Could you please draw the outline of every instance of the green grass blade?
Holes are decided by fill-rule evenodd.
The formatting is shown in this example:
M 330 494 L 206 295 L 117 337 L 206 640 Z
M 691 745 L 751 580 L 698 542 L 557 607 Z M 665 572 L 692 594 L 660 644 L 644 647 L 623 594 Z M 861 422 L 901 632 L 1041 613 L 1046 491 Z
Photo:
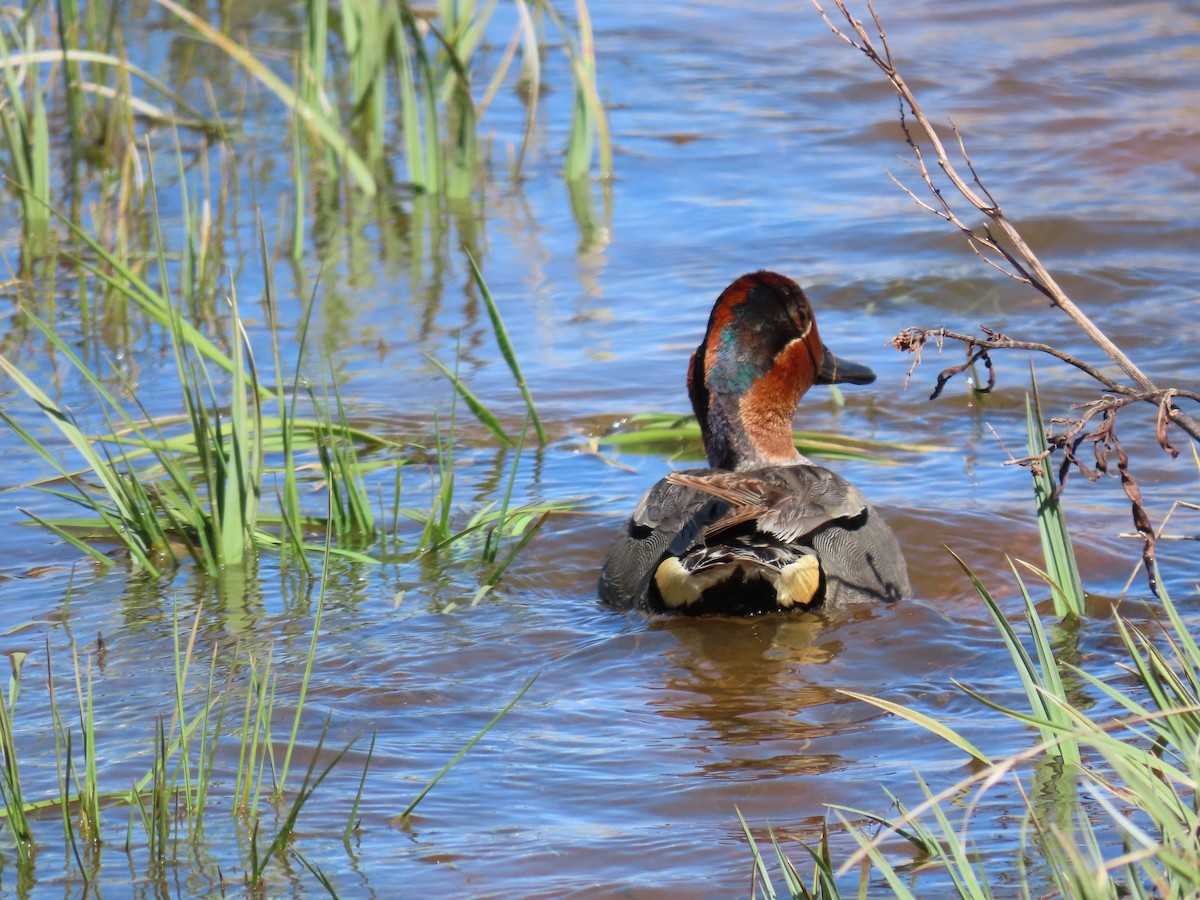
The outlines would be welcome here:
M 373 731 L 371 742 L 368 748 L 366 759 L 364 763 L 361 777 L 342 837 L 344 845 L 349 845 L 351 836 L 358 827 L 359 822 L 357 814 L 364 791 L 368 772 L 372 759 L 378 731 Z
M 838 693 L 870 704 L 914 723 L 922 727 L 963 751 L 979 762 L 985 765 L 992 765 L 992 760 L 982 751 L 956 731 L 943 723 L 927 715 L 894 702 L 839 688 Z
M 425 357 L 432 364 L 451 382 L 470 410 L 493 434 L 504 447 L 514 447 L 514 441 L 507 434 L 497 418 L 469 389 L 456 373 L 452 371 L 426 351 Z
M 18 508 L 19 511 L 41 526 L 45 528 L 97 563 L 106 568 L 110 567 L 115 562 L 106 555 L 69 532 L 59 527 L 53 522 L 47 520 L 28 510 Z
M 1025 604 L 1025 616 L 1035 648 L 1040 672 L 1040 688 L 1065 706 L 1069 704 L 1056 659 L 1033 601 L 1013 562 L 1009 560 L 1010 567 L 1014 574 Z M 1081 761 L 1077 743 L 1069 739 L 1063 739 L 1058 746 L 1059 754 L 1065 762 L 1079 765 Z M 1048 717 L 1067 723 L 1057 712 L 1059 706 L 1048 704 L 1041 704 Z
M 1025 649 L 1021 640 L 990 593 L 961 558 L 951 551 L 949 552 L 972 582 L 998 629 L 1009 653 L 1035 716 L 1045 720 L 1051 718 L 1039 689 L 1043 683 L 1037 667 Z
M 497 306 L 492 297 L 477 263 L 468 251 L 467 256 L 473 277 L 487 308 L 500 350 L 514 377 L 524 399 L 541 446 L 545 446 L 547 439 L 546 434 L 539 418 L 532 398 L 520 369 L 518 361 Z
M 1064 512 L 1055 490 L 1054 480 L 1049 470 L 1049 456 L 1040 461 L 1038 467 L 1031 469 L 1039 530 L 1048 573 L 1051 579 L 1055 612 L 1060 618 L 1068 615 L 1083 616 L 1086 611 L 1086 601 L 1079 571 Z M 1048 448 L 1037 383 L 1031 368 L 1032 386 L 1032 398 L 1026 396 L 1026 403 L 1029 456 L 1036 457 L 1045 454 Z
M 516 704 L 532 686 L 540 674 L 540 670 L 534 674 L 508 703 L 448 762 L 442 768 L 425 786 L 400 815 L 401 820 L 408 818 L 416 807 L 449 770 L 462 759 Z
M 320 110 L 309 104 L 245 48 L 190 11 L 169 0 L 154 1 L 197 31 L 200 35 L 223 51 L 282 101 L 317 132 L 325 143 L 346 166 L 361 191 L 368 196 L 374 196 L 377 189 L 375 180 L 365 162 L 348 144 L 337 126 L 328 120 Z
M 4 355 L 0 353 L 0 366 L 9 376 L 41 409 L 86 462 L 91 472 L 104 486 L 107 496 L 116 506 L 121 519 L 126 522 L 136 521 L 135 513 L 127 504 L 125 491 L 117 475 L 93 446 L 87 437 L 68 414 L 60 408 L 27 376 Z M 73 363 L 85 370 L 83 364 L 59 340 L 58 349 L 67 352 Z M 40 326 L 40 320 L 30 314 L 30 318 Z M 46 330 L 47 337 L 54 334 Z
M 756 876 L 755 880 L 758 886 L 760 895 L 766 900 L 775 900 L 776 895 L 770 873 L 760 852 L 756 841 L 739 809 L 735 806 L 735 810 L 745 836 L 753 858 Z

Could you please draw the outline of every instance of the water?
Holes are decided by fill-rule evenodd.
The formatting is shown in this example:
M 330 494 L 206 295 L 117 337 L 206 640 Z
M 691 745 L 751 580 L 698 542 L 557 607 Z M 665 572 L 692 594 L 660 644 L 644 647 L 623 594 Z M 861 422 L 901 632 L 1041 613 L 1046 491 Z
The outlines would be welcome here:
M 514 429 L 524 411 L 455 242 L 470 233 L 553 442 L 520 465 L 520 499 L 586 501 L 580 512 L 553 517 L 488 597 L 470 606 L 482 573 L 463 553 L 372 567 L 338 564 L 332 572 L 301 755 L 309 754 L 328 715 L 330 747 L 360 739 L 300 815 L 295 847 L 346 895 L 502 895 L 727 896 L 749 892 L 752 865 L 735 809 L 762 835 L 817 841 L 827 803 L 887 813 L 886 787 L 913 802 L 915 769 L 937 789 L 967 774 L 964 757 L 916 727 L 844 696 L 842 690 L 878 695 L 941 718 L 995 754 L 1027 748 L 1033 738 L 963 697 L 952 678 L 1013 705 L 1021 694 L 1001 642 L 945 544 L 967 560 L 1013 614 L 1018 608 L 1005 556 L 1041 561 L 1027 474 L 1004 460 L 1024 452 L 1025 358 L 997 353 L 998 390 L 981 402 L 957 379 L 937 402 L 927 402 L 937 371 L 961 360 L 959 348 L 928 352 L 905 390 L 909 363 L 884 342 L 910 324 L 972 331 L 979 323 L 1100 361 L 1059 312 L 981 263 L 946 225 L 920 210 L 886 178 L 888 169 L 913 186 L 890 92 L 866 61 L 831 35 L 807 3 L 609 2 L 593 8 L 601 78 L 617 149 L 610 220 L 596 200 L 601 232 L 581 235 L 558 172 L 570 94 L 558 56 L 547 57 L 547 117 L 525 182 L 489 186 L 482 218 L 415 252 L 394 239 L 413 202 L 402 190 L 313 220 L 308 280 L 324 260 L 316 340 L 331 353 L 352 416 L 427 444 L 452 392 L 421 352 L 459 363 L 466 382 Z M 1070 294 L 1157 379 L 1189 385 L 1194 342 L 1200 340 L 1196 145 L 1200 106 L 1200 15 L 1187 4 L 926 2 L 881 7 L 898 63 L 934 121 L 958 123 L 981 175 Z M 845 392 L 842 408 L 817 388 L 797 416 L 800 427 L 941 446 L 941 453 L 895 454 L 896 466 L 835 463 L 885 513 L 906 549 L 917 597 L 893 608 L 742 621 L 651 620 L 598 607 L 594 582 L 608 542 L 641 493 L 673 465 L 659 456 L 619 455 L 628 472 L 582 450 L 588 437 L 638 410 L 685 410 L 684 371 L 715 295 L 738 274 L 761 266 L 787 272 L 809 288 L 825 340 L 842 357 L 871 364 L 880 380 Z M 275 739 L 284 741 L 312 630 L 312 603 L 266 557 L 242 584 L 212 585 L 187 568 L 160 583 L 81 564 L 72 550 L 18 524 L 36 496 L 12 490 L 1 511 L 0 652 L 29 652 L 17 718 L 27 792 L 39 797 L 57 793 L 44 687 L 46 641 L 59 678 L 69 673 L 69 641 L 91 651 L 102 784 L 117 791 L 148 770 L 155 715 L 172 715 L 173 613 L 200 620 L 200 658 L 231 659 L 235 644 L 272 650 L 283 694 Z M 1119 596 L 1139 561 L 1123 493 L 1113 478 L 1092 486 L 1076 475 L 1066 497 L 1086 582 L 1097 596 Z M 1121 412 L 1119 430 L 1156 522 L 1176 498 L 1194 499 L 1195 465 L 1157 450 L 1151 408 Z M 226 795 L 206 815 L 207 843 L 169 868 L 174 893 L 202 893 L 245 869 Z M 256 190 L 271 229 L 290 184 L 277 106 L 255 94 L 246 131 L 258 136 Z M 464 421 L 457 493 L 464 519 L 495 495 L 512 460 Z M 200 73 L 228 103 L 241 88 L 204 49 L 162 33 L 130 49 L 143 60 L 171 59 L 181 85 L 201 99 Z M 95 414 L 73 379 L 6 307 L 4 352 L 31 363 L 80 416 Z M 171 363 L 152 338 L 134 333 L 125 358 L 154 409 L 176 411 Z M 106 820 L 102 889 L 148 894 L 144 856 L 123 854 L 124 809 Z M 998 879 L 1011 865 L 1015 792 L 999 787 L 980 811 Z M 537 672 L 523 700 L 433 790 L 406 824 L 396 818 L 418 791 Z M 1066 636 L 1094 674 L 1115 675 L 1114 628 L 1100 615 Z M 1039 359 L 1043 403 L 1051 416 L 1095 395 L 1082 375 Z M 230 242 L 241 249 L 240 298 L 261 293 L 249 189 Z M 499 160 L 522 133 L 521 106 L 503 91 L 484 121 Z M 1186 544 L 1163 544 L 1164 582 L 1189 611 L 1196 573 Z M 36 859 L 36 894 L 77 891 L 73 870 L 53 848 Z M 340 840 L 372 734 L 376 740 L 358 832 L 347 850 Z M 294 859 L 270 872 L 271 895 L 315 891 L 313 877 Z M 274 10 L 252 34 L 257 42 L 296 47 L 295 20 Z M 46 470 L 8 434 L 6 488 Z M 291 324 L 312 282 L 277 271 Z M 0 894 L 18 893 L 10 846 L 0 849 Z M 404 481 L 414 507 L 428 501 L 427 474 L 414 468 Z M 45 432 L 7 381 L 0 400 Z M 38 839 L 55 848 L 56 810 L 37 818 Z M 1136 575 L 1128 608 L 1144 619 L 1145 579 Z M 942 884 L 935 872 L 911 875 L 925 892 Z M 229 742 L 219 763 L 233 770 L 237 748 Z M 169 231 L 178 204 L 163 191 Z

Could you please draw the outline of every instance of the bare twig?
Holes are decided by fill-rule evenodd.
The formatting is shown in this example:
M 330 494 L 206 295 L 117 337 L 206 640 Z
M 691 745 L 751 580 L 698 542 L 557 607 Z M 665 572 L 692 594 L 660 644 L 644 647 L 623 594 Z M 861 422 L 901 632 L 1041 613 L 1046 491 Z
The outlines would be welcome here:
M 1167 415 L 1163 408 L 1174 396 L 1200 402 L 1200 392 L 1176 388 L 1161 390 L 1141 391 L 1118 382 L 1092 366 L 1048 344 L 1014 340 L 986 326 L 980 325 L 985 338 L 952 331 L 946 328 L 928 329 L 909 327 L 888 342 L 904 352 L 917 352 L 920 346 L 932 338 L 939 342 L 947 339 L 959 341 L 965 344 L 969 354 L 977 348 L 984 350 L 1023 350 L 1044 353 L 1075 367 L 1102 384 L 1109 390 L 1142 401 L 1152 401 L 1160 405 L 1160 420 L 1165 420 Z M 1165 438 L 1165 423 L 1159 427 Z M 935 399 L 940 389 L 929 399 Z
M 957 227 L 977 253 L 982 247 L 996 255 L 1003 263 L 984 257 L 990 264 L 1043 294 L 1060 309 L 1123 371 L 1133 384 L 1124 390 L 1114 387 L 1113 379 L 1097 378 L 1110 390 L 1133 393 L 1160 408 L 1160 442 L 1167 450 L 1166 425 L 1176 424 L 1195 440 L 1200 442 L 1200 424 L 1171 401 L 1175 397 L 1198 399 L 1192 392 L 1159 388 L 1064 292 L 1003 211 L 993 194 L 984 186 L 969 157 L 957 128 L 952 126 L 960 155 L 970 177 L 964 177 L 952 163 L 942 140 L 921 107 L 912 90 L 896 68 L 882 23 L 870 0 L 868 6 L 876 35 L 874 39 L 862 22 L 853 17 L 843 0 L 832 0 L 845 21 L 845 26 L 833 22 L 818 0 L 812 2 L 833 33 L 861 52 L 883 72 L 900 99 L 902 126 L 915 160 L 911 163 L 933 198 L 933 202 L 920 200 L 909 188 L 900 185 L 924 208 Z M 963 220 L 935 182 L 910 123 L 910 117 L 930 148 L 940 170 L 966 202 L 990 221 L 976 228 Z M 1096 370 L 1076 362 L 1071 363 L 1094 376 Z M 1043 347 L 1029 348 L 1048 352 Z
M 1143 561 L 1152 592 L 1158 593 L 1154 573 L 1155 532 L 1143 507 L 1140 490 L 1129 470 L 1129 460 L 1114 431 L 1118 411 L 1129 404 L 1146 402 L 1156 405 L 1156 437 L 1161 449 L 1175 457 L 1179 453 L 1169 440 L 1170 425 L 1174 424 L 1200 443 L 1200 423 L 1175 404 L 1178 398 L 1200 403 L 1200 392 L 1158 385 L 1070 299 L 1031 249 L 977 173 L 956 125 L 950 124 L 967 176 L 956 168 L 938 134 L 895 64 L 884 29 L 871 0 L 866 0 L 875 36 L 849 11 L 844 0 L 832 0 L 844 22 L 834 23 L 818 0 L 812 2 L 833 33 L 864 54 L 884 74 L 899 97 L 901 126 L 913 157 L 909 162 L 930 195 L 923 199 L 893 175 L 892 179 L 921 207 L 958 229 L 974 252 L 999 271 L 1041 293 L 1066 314 L 1120 370 L 1128 382 L 1112 377 L 1095 367 L 1046 343 L 1014 340 L 981 325 L 983 338 L 941 329 L 908 328 L 890 341 L 896 348 L 916 355 L 908 377 L 919 363 L 925 343 L 932 338 L 940 348 L 947 338 L 965 344 L 966 361 L 939 372 L 931 400 L 939 396 L 948 381 L 979 361 L 989 368 L 988 386 L 980 392 L 991 390 L 995 376 L 989 351 L 1014 348 L 1048 354 L 1084 372 L 1104 387 L 1108 393 L 1076 408 L 1084 411 L 1078 418 L 1053 421 L 1065 427 L 1062 433 L 1048 435 L 1049 452 L 1040 456 L 1009 461 L 1040 469 L 1051 453 L 1061 453 L 1057 492 L 1061 493 L 1073 467 L 1092 480 L 1107 472 L 1110 455 L 1115 455 L 1117 475 L 1130 502 L 1134 526 L 1143 540 Z M 956 209 L 955 191 L 973 211 L 986 217 L 982 225 L 969 224 Z M 947 196 L 929 168 L 925 144 L 953 191 Z M 1093 446 L 1094 466 L 1081 461 L 1077 451 L 1088 442 Z

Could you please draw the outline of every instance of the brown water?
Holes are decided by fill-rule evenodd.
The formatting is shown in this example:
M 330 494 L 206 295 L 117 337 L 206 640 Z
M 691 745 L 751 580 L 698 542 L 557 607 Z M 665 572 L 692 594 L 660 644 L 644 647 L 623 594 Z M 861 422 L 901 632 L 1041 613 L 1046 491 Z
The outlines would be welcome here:
M 569 92 L 556 54 L 548 59 L 549 115 L 526 182 L 490 184 L 482 216 L 440 237 L 407 220 L 413 201 L 403 192 L 313 218 L 309 277 L 324 260 L 317 330 L 339 371 L 351 415 L 427 443 L 452 394 L 421 352 L 451 361 L 460 343 L 463 378 L 515 429 L 524 410 L 469 281 L 459 238 L 476 247 L 553 443 L 520 463 L 520 500 L 586 500 L 583 511 L 553 517 L 492 593 L 471 607 L 482 572 L 464 551 L 416 560 L 378 544 L 382 567 L 335 564 L 309 698 L 308 748 L 330 715 L 329 747 L 376 733 L 360 832 L 348 849 L 339 840 L 365 757 L 365 739 L 333 771 L 299 819 L 296 847 L 347 896 L 562 896 L 732 896 L 750 892 L 752 864 L 735 810 L 760 834 L 817 841 L 827 803 L 888 813 L 885 787 L 912 802 L 915 770 L 937 789 L 966 774 L 964 757 L 916 727 L 840 695 L 845 690 L 881 695 L 943 719 L 995 755 L 1029 747 L 1031 735 L 981 708 L 950 684 L 956 678 L 1004 703 L 1019 704 L 1020 687 L 982 606 L 944 546 L 962 555 L 1014 615 L 1019 607 L 1004 554 L 1041 563 L 1027 473 L 1002 463 L 1024 447 L 1025 358 L 998 354 L 999 388 L 983 400 L 956 381 L 936 403 L 926 401 L 937 371 L 962 357 L 929 353 L 905 391 L 907 360 L 883 345 L 905 326 L 991 327 L 1096 358 L 1060 313 L 981 263 L 945 225 L 921 211 L 887 179 L 885 169 L 907 178 L 894 101 L 866 60 L 834 38 L 806 2 L 621 2 L 593 3 L 601 78 L 618 152 L 611 196 L 593 211 L 601 227 L 581 234 L 558 173 Z M 935 121 L 952 118 L 964 132 L 979 172 L 1072 296 L 1156 377 L 1194 387 L 1194 348 L 1199 339 L 1200 11 L 1191 3 L 929 1 L 880 4 L 897 60 Z M 605 547 L 641 492 L 672 467 L 663 457 L 620 455 L 629 472 L 582 451 L 586 438 L 632 412 L 685 409 L 684 370 L 715 294 L 742 271 L 776 268 L 808 286 L 828 345 L 880 374 L 874 386 L 846 389 L 843 408 L 816 389 L 796 419 L 805 428 L 941 446 L 942 453 L 895 454 L 896 466 L 835 463 L 888 516 L 908 554 L 916 597 L 892 608 L 740 621 L 650 620 L 600 609 L 593 593 Z M 107 646 L 93 662 L 102 784 L 119 791 L 148 768 L 155 715 L 171 715 L 172 613 L 201 614 L 201 648 L 272 645 L 282 685 L 295 685 L 309 645 L 312 605 L 271 559 L 219 586 L 186 569 L 161 582 L 79 564 L 73 550 L 22 527 L 16 507 L 45 502 L 14 490 L 0 511 L 0 652 L 30 651 L 17 719 L 27 795 L 55 796 L 57 783 L 43 686 L 45 641 L 65 673 L 70 640 Z M 1086 582 L 1097 596 L 1119 596 L 1139 559 L 1119 484 L 1074 481 L 1066 497 Z M 1122 413 L 1121 431 L 1156 521 L 1178 495 L 1197 500 L 1195 463 L 1169 459 L 1153 445 L 1153 410 Z M 169 867 L 168 893 L 201 895 L 245 868 L 227 798 L 215 797 L 203 845 Z M 495 496 L 512 459 L 465 423 L 456 494 L 463 519 Z M 259 141 L 258 201 L 275 216 L 291 149 L 266 100 L 246 127 Z M 125 855 L 125 810 L 107 820 L 100 886 L 115 895 L 159 893 L 138 852 Z M 74 894 L 81 886 L 52 809 L 39 819 L 34 894 Z M 1017 840 L 1015 792 L 1001 786 L 978 811 L 990 866 L 1002 886 Z M 185 41 L 163 33 L 130 52 L 172 61 L 199 97 L 201 75 L 227 100 L 242 89 Z M 437 786 L 406 825 L 395 819 L 418 790 L 537 671 L 541 676 L 515 709 Z M 1101 615 L 1058 635 L 1099 676 L 1116 674 L 1112 623 Z M 132 348 L 150 403 L 175 412 L 170 362 L 148 337 Z M 1052 416 L 1093 395 L 1083 376 L 1039 360 L 1043 404 Z M 1162 547 L 1164 580 L 1193 622 L 1196 569 L 1186 543 Z M 488 115 L 497 160 L 520 135 L 523 111 L 503 94 Z M 312 876 L 295 859 L 271 872 L 270 895 L 316 892 Z M 46 471 L 6 433 L 7 488 Z M 46 349 L 14 322 L 6 306 L 5 352 L 36 360 Z M 265 13 L 255 40 L 298 45 L 288 16 Z M 44 379 L 87 416 L 79 385 L 48 359 Z M 0 895 L 19 895 L 11 848 L 0 840 Z M 238 295 L 260 294 L 256 252 L 244 250 Z M 308 287 L 277 272 L 294 323 Z M 406 506 L 428 505 L 427 475 L 405 476 Z M 254 248 L 249 189 L 235 245 Z M 0 402 L 39 426 L 10 384 L 2 383 Z M 945 889 L 938 872 L 912 872 L 923 897 Z M 289 724 L 293 698 L 283 686 L 279 720 Z M 402 527 L 402 549 L 414 550 L 419 528 Z M 1146 599 L 1139 574 L 1130 600 Z

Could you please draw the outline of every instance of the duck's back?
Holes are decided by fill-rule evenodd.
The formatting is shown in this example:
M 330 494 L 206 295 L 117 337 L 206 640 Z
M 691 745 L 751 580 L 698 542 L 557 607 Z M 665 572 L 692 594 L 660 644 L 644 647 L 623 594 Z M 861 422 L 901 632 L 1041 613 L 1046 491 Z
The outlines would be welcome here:
M 893 532 L 857 489 L 829 469 L 805 464 L 733 472 L 708 468 L 678 472 L 659 482 L 645 495 L 608 554 L 599 580 L 600 599 L 614 607 L 703 614 L 744 614 L 781 609 L 833 606 L 870 601 L 894 601 L 910 594 L 906 564 Z

